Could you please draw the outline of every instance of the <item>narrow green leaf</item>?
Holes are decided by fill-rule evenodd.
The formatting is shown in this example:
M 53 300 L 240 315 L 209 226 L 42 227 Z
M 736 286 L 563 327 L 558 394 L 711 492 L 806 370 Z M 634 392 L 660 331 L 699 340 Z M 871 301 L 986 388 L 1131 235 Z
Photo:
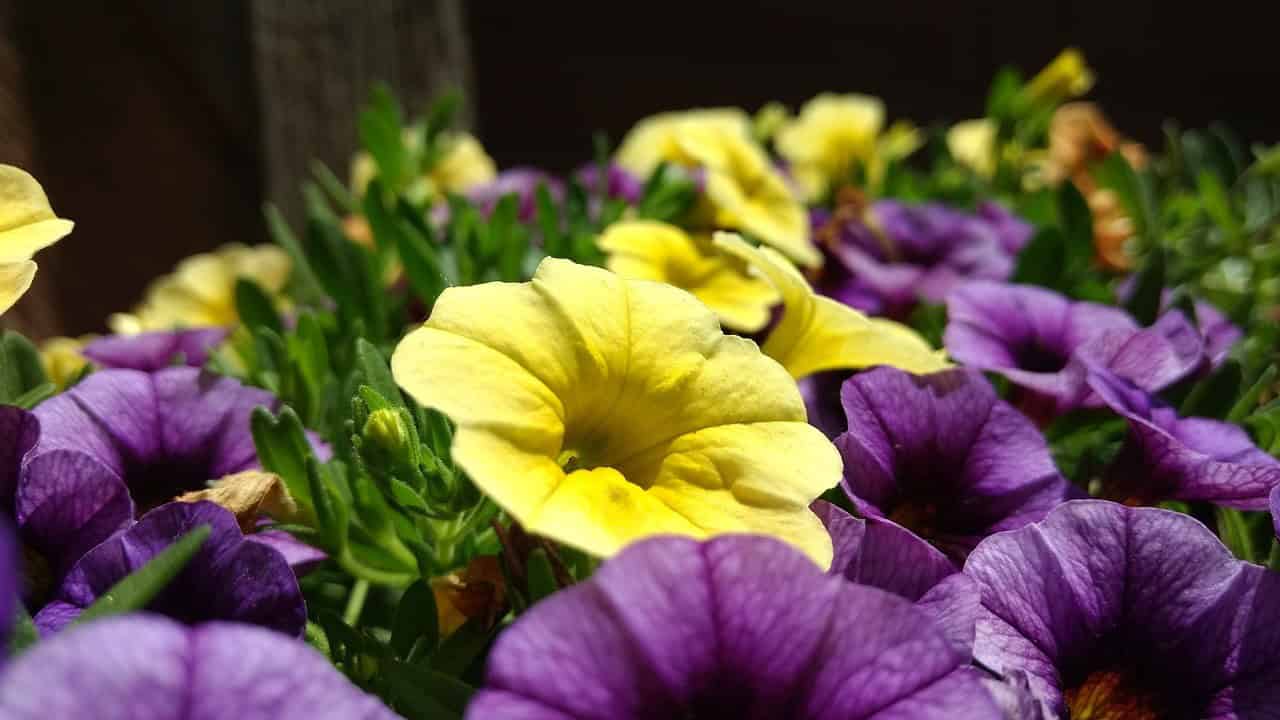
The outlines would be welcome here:
M 274 205 L 267 204 L 263 209 L 269 232 L 274 242 L 283 248 L 291 259 L 291 273 L 290 278 L 301 301 L 313 305 L 322 302 L 326 295 L 318 280 L 300 243 L 293 233 L 284 217 Z
M 375 346 L 364 339 L 360 338 L 356 341 L 357 358 L 366 384 L 380 396 L 395 407 L 406 407 L 405 403 L 384 356 Z
M 307 469 L 308 460 L 313 460 L 312 452 L 300 419 L 292 409 L 286 406 L 276 418 L 264 407 L 255 408 L 251 416 L 250 425 L 258 457 L 264 469 L 281 477 L 291 496 L 305 508 L 312 508 L 312 498 Z
M 1255 551 L 1249 526 L 1242 512 L 1235 509 L 1219 506 L 1217 510 L 1217 522 L 1220 539 L 1236 557 L 1247 562 L 1253 562 L 1255 558 Z
M 450 676 L 460 676 L 482 654 L 494 635 L 494 630 L 487 627 L 487 620 L 481 616 L 470 619 L 453 633 L 446 638 L 439 648 L 431 657 L 430 665 L 433 669 Z
M 379 174 L 390 187 L 398 190 L 408 179 L 410 174 L 402 136 L 403 122 L 399 105 L 390 89 L 385 84 L 377 84 L 371 92 L 369 105 L 358 115 L 358 129 L 362 145 L 374 159 Z
M 20 601 L 17 606 L 10 633 L 8 652 L 8 657 L 13 657 L 24 651 L 39 640 L 39 633 L 33 622 L 32 618 Z
M 382 679 L 388 687 L 394 708 L 409 720 L 449 720 L 462 718 L 474 692 L 470 686 L 455 678 L 420 665 L 412 665 L 393 660 L 387 660 L 381 665 Z
M 526 564 L 528 580 L 528 593 L 530 606 L 554 593 L 558 588 L 553 568 L 549 557 L 543 548 L 536 548 L 529 554 Z
M 413 658 L 420 654 L 433 652 L 439 641 L 439 634 L 437 608 L 433 591 L 425 580 L 419 580 L 411 585 L 403 594 L 397 607 L 391 630 L 390 646 L 398 658 L 407 662 L 412 662 Z
M 210 526 L 203 525 L 188 532 L 167 548 L 156 555 L 140 568 L 119 581 L 80 614 L 73 624 L 82 624 L 102 617 L 141 610 L 177 576 L 199 550 L 210 534 Z
M 251 329 L 266 328 L 277 334 L 283 334 L 283 324 L 270 298 L 257 283 L 246 277 L 236 278 L 234 289 L 234 296 L 238 315 L 242 324 Z
M 1017 262 L 1011 282 L 1037 285 L 1057 288 L 1067 261 L 1067 255 L 1064 236 L 1060 229 L 1053 227 L 1046 227 L 1041 229 L 1018 255 Z
M 1160 309 L 1162 292 L 1164 288 L 1165 274 L 1165 262 L 1164 251 L 1157 245 L 1148 255 L 1146 264 L 1137 276 L 1134 289 L 1125 307 L 1141 325 L 1146 326 L 1155 321 Z M 1194 320 L 1194 313 L 1189 319 Z
M 0 339 L 0 402 L 15 404 L 15 400 L 31 390 L 48 382 L 38 349 L 25 337 L 15 331 L 5 331 Z
M 348 533 L 348 518 L 345 506 L 340 502 L 335 502 L 325 481 L 319 465 L 314 457 L 307 457 L 305 464 L 305 475 L 308 485 L 308 493 L 312 500 L 319 532 L 325 543 L 325 549 L 333 555 L 342 555 L 347 547 Z
M 1241 422 L 1257 408 L 1258 401 L 1261 396 L 1273 383 L 1277 377 L 1278 369 L 1276 365 L 1270 365 L 1264 369 L 1246 392 L 1239 397 L 1226 416 L 1227 421 L 1238 424 Z
M 313 176 L 318 184 L 327 194 L 332 201 L 345 213 L 350 214 L 356 212 L 358 207 L 357 203 L 344 183 L 336 177 L 326 164 L 314 158 L 309 165 Z
M 50 382 L 45 382 L 30 389 L 8 403 L 26 410 L 30 410 L 43 401 L 57 394 L 57 386 Z
M 1228 358 L 1213 374 L 1196 384 L 1181 406 L 1180 414 L 1185 417 L 1194 416 L 1221 419 L 1226 417 L 1238 398 L 1243 378 L 1240 363 L 1233 358 Z
M 1077 272 L 1086 268 L 1093 257 L 1094 251 L 1092 214 L 1083 196 L 1073 183 L 1062 183 L 1058 193 L 1059 219 L 1063 234 L 1067 272 Z

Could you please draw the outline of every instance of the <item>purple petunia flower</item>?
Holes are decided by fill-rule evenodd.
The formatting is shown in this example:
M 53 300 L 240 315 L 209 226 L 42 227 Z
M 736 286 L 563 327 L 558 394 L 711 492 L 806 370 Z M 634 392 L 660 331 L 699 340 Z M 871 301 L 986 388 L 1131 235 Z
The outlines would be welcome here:
M 1103 481 L 1105 497 L 1130 504 L 1153 504 L 1165 500 L 1204 501 L 1246 510 L 1265 510 L 1271 490 L 1280 485 L 1280 461 L 1255 446 L 1247 433 L 1234 424 L 1202 418 L 1179 418 L 1175 410 L 1132 384 L 1107 371 L 1094 371 L 1089 374 L 1089 384 L 1108 406 L 1127 420 L 1130 430 L 1127 441 L 1105 474 Z
M 940 568 L 948 561 L 959 564 L 976 544 L 991 533 L 1018 528 L 1042 518 L 1051 509 L 1079 492 L 1058 473 L 1042 435 L 1027 418 L 999 398 L 988 382 L 975 370 L 955 369 L 920 377 L 893 368 L 881 367 L 854 376 L 844 384 L 841 395 L 850 428 L 834 442 L 845 460 L 843 486 L 858 512 L 868 520 L 868 531 L 889 535 L 890 531 L 874 527 L 885 523 L 909 529 L 918 539 L 917 564 L 924 553 L 934 556 L 927 567 Z
M 147 332 L 131 335 L 112 335 L 93 340 L 83 348 L 82 354 L 101 367 L 129 369 L 151 372 L 173 365 L 175 358 L 181 358 L 183 366 L 202 367 L 208 360 L 212 350 L 225 340 L 230 330 L 219 326 L 168 331 Z
M 35 446 L 40 434 L 39 421 L 30 412 L 14 406 L 0 405 L 0 511 L 12 512 L 22 459 Z
M 1204 361 L 1204 344 L 1197 331 L 1180 312 L 1169 312 L 1148 329 L 1141 329 L 1122 309 L 1090 302 L 1074 302 L 1059 294 L 1039 287 L 973 281 L 960 287 L 946 299 L 949 319 L 943 340 L 947 350 L 957 361 L 975 368 L 997 372 L 1028 392 L 1021 402 L 1035 416 L 1043 409 L 1053 416 L 1083 406 L 1097 407 L 1102 403 L 1088 388 L 1086 366 L 1105 367 L 1151 391 L 1162 389 L 1194 372 Z
M 374 698 L 357 689 L 321 655 L 303 643 L 257 627 L 217 621 L 190 627 L 150 614 L 133 614 L 106 619 L 67 631 L 28 650 L 0 676 L 0 716 L 13 720 L 46 720 L 52 718 L 95 718 L 99 720 L 176 720 L 180 718 L 304 720 L 393 720 L 398 717 Z
M 18 553 L 12 532 L 6 521 L 0 520 L 0 646 L 8 647 L 10 627 L 16 611 L 20 590 L 18 571 Z
M 1235 558 L 1202 524 L 1189 516 L 1154 508 L 1133 508 L 1106 501 L 1085 500 L 1066 503 L 1037 524 L 988 538 L 971 553 L 963 571 L 981 587 L 982 598 L 974 652 L 979 662 L 1003 674 L 1026 673 L 1032 692 L 1058 716 L 1108 718 L 1273 718 L 1280 705 L 1280 575 Z
M 490 214 L 501 199 L 511 193 L 518 197 L 518 218 L 523 222 L 533 220 L 536 209 L 536 192 L 539 186 L 545 186 L 551 197 L 557 200 L 563 196 L 564 190 L 563 183 L 548 173 L 533 167 L 517 167 L 502 171 L 494 180 L 467 191 L 466 197 L 486 215 Z
M 832 262 L 820 286 L 820 291 L 866 312 L 904 318 L 919 301 L 941 302 L 960 282 L 973 279 L 1005 280 L 1012 272 L 1016 255 L 1030 238 L 1032 227 L 994 203 L 984 203 L 972 214 L 934 203 L 913 206 L 892 200 L 880 200 L 870 207 L 868 222 L 856 219 L 841 222 L 828 239 L 826 250 Z M 816 215 L 813 221 L 827 226 L 830 215 Z
M 644 181 L 619 165 L 610 163 L 605 170 L 604 177 L 605 184 L 603 190 L 606 197 L 622 200 L 628 204 L 635 205 L 639 203 L 643 195 Z M 599 195 L 600 189 L 601 167 L 595 163 L 581 165 L 572 175 L 590 196 Z
M 1227 356 L 1236 343 L 1243 338 L 1243 331 L 1211 303 L 1197 299 L 1192 303 L 1195 323 L 1204 341 L 1206 358 L 1210 367 L 1217 367 Z M 1136 276 L 1131 276 L 1118 285 L 1117 295 L 1122 300 L 1126 300 L 1131 296 L 1136 284 Z M 1165 289 L 1161 291 L 1159 311 L 1163 313 L 1173 309 L 1170 304 L 1174 297 L 1173 291 Z
M 968 655 L 952 644 L 925 611 L 894 595 L 825 574 L 795 550 L 770 538 L 728 535 L 702 543 L 670 536 L 636 543 L 605 564 L 592 578 L 542 601 L 500 636 L 489 658 L 486 686 L 475 696 L 466 717 L 547 720 L 573 718 L 781 718 L 847 720 L 851 718 L 998 718 L 998 710 L 976 671 L 967 666 Z
M 1280 540 L 1280 484 L 1272 492 L 1270 496 L 1270 510 L 1272 517 L 1273 523 L 1276 533 L 1277 539 Z
M 33 619 L 43 635 L 62 630 L 105 592 L 191 530 L 206 524 L 212 529 L 206 541 L 180 573 L 152 600 L 147 609 L 190 624 L 214 620 L 229 620 L 259 625 L 300 638 L 306 625 L 306 609 L 296 576 L 283 556 L 271 548 L 244 538 L 233 513 L 211 502 L 171 502 L 150 511 L 128 529 L 107 539 L 80 558 L 64 579 L 54 597 Z
M 23 461 L 16 491 L 16 518 L 24 540 L 50 562 L 55 578 L 60 578 L 82 554 L 133 521 L 134 517 L 187 491 L 205 488 L 207 481 L 255 467 L 258 461 L 249 425 L 250 412 L 258 405 L 274 409 L 279 403 L 269 392 L 243 386 L 237 380 L 186 367 L 174 367 L 151 373 L 129 370 L 105 370 L 96 372 L 70 390 L 39 405 L 33 413 L 40 423 L 40 440 Z

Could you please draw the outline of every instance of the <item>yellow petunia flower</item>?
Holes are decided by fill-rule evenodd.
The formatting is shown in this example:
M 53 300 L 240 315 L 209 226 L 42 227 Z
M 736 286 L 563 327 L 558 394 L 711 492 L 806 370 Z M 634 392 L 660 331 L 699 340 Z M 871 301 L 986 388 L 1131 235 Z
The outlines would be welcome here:
M 58 336 L 47 339 L 39 347 L 42 364 L 49 381 L 62 388 L 88 364 L 89 360 L 81 354 L 81 350 L 95 336 L 84 336 L 76 338 Z
M 688 291 L 714 311 L 724 326 L 746 332 L 757 332 L 769 321 L 769 307 L 778 300 L 778 294 L 769 283 L 750 274 L 746 265 L 738 259 L 718 252 L 707 234 L 689 235 L 679 228 L 662 222 L 639 220 L 615 223 L 607 228 L 598 241 L 599 247 L 608 254 L 606 267 L 623 277 L 663 282 Z
M 409 194 L 416 194 L 426 201 L 433 201 L 451 194 L 460 194 L 494 180 L 497 174 L 496 165 L 475 137 L 467 133 L 457 133 L 444 138 L 448 148 L 444 154 L 417 182 L 415 187 L 408 190 Z M 349 183 L 354 195 L 363 196 L 369 183 L 377 176 L 377 164 L 367 152 L 356 152 L 352 159 Z M 407 148 L 414 154 L 420 152 L 420 133 L 406 128 L 403 138 Z
M 1082 53 L 1077 48 L 1068 48 L 1063 51 L 1023 87 L 1023 97 L 1032 105 L 1047 104 L 1056 104 L 1083 95 L 1093 86 L 1095 78 Z
M 693 214 L 694 224 L 712 229 L 732 229 L 747 232 L 806 266 L 816 267 L 822 264 L 822 255 L 809 239 L 808 213 L 763 150 L 752 138 L 750 121 L 746 114 L 735 110 L 701 110 L 682 113 L 669 113 L 642 121 L 628 134 L 618 152 L 617 162 L 627 169 L 645 178 L 663 161 L 703 175 L 703 190 Z
M 885 118 L 884 104 L 878 98 L 857 94 L 821 94 L 806 103 L 795 120 L 778 131 L 776 139 L 777 151 L 788 161 L 789 169 L 809 200 L 820 200 L 835 186 L 849 180 L 856 165 L 865 169 L 871 182 L 879 182 L 890 160 L 903 157 L 918 149 L 922 142 L 919 132 L 908 123 L 896 123 L 882 135 Z
M 806 423 L 805 408 L 793 379 L 750 340 L 722 333 L 713 314 L 690 294 L 669 285 L 625 278 L 608 271 L 548 257 L 527 283 L 492 283 L 446 289 L 425 325 L 407 335 L 394 352 L 391 365 L 396 381 L 419 402 L 447 414 L 457 425 L 452 454 L 479 487 L 529 530 L 601 556 L 611 556 L 632 541 L 663 532 L 699 538 L 722 533 L 747 532 L 772 535 L 798 547 L 825 568 L 832 558 L 832 542 L 808 504 L 841 478 L 841 459 L 822 433 Z
M 919 374 L 934 372 L 951 366 L 945 359 L 945 351 L 934 351 L 925 340 L 909 327 L 883 318 L 870 318 L 848 306 L 814 293 L 802 275 L 783 257 L 766 247 L 756 248 L 732 233 L 717 233 L 713 242 L 718 248 L 745 261 L 767 278 L 781 292 L 784 308 L 782 318 L 769 335 L 762 347 L 763 352 L 778 361 L 796 380 L 826 370 L 865 368 L 876 365 L 888 365 Z
M 56 242 L 73 230 L 73 222 L 56 217 L 40 184 L 28 173 L 17 167 L 0 164 L 0 313 L 6 312 L 30 288 L 38 265 L 30 258 L 38 251 Z
M 969 168 L 979 176 L 988 179 L 994 176 L 996 168 L 996 124 L 987 117 L 963 121 L 955 124 L 948 130 L 946 138 L 948 149 L 953 159 L 958 163 Z
M 227 244 L 213 252 L 194 255 L 181 261 L 172 274 L 159 278 L 148 289 L 141 304 L 130 314 L 114 314 L 108 321 L 114 333 L 127 334 L 184 327 L 229 326 L 238 322 L 234 291 L 236 280 L 241 277 L 253 280 L 269 295 L 276 296 L 282 292 L 288 279 L 291 267 L 288 255 L 276 245 L 247 246 L 239 244 Z

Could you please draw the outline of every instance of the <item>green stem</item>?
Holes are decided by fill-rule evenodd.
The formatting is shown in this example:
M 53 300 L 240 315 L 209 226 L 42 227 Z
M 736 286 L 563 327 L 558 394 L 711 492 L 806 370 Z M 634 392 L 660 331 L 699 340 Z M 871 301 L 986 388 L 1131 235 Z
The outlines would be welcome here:
M 1277 539 L 1272 545 L 1268 562 L 1268 567 L 1280 573 L 1280 539 Z
M 369 581 L 364 579 L 358 579 L 353 586 L 349 595 L 343 618 L 344 622 L 348 625 L 354 627 L 358 621 L 367 597 L 370 586 Z

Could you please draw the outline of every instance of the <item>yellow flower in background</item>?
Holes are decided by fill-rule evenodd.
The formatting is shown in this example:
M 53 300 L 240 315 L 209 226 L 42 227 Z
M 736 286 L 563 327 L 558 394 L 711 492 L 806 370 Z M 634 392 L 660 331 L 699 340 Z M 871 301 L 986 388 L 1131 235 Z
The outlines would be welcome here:
M 246 246 L 239 244 L 227 244 L 210 253 L 193 255 L 181 261 L 172 274 L 159 278 L 148 289 L 141 304 L 130 314 L 115 314 L 108 320 L 113 332 L 126 334 L 183 327 L 230 326 L 238 322 L 234 291 L 236 280 L 243 277 L 254 281 L 270 296 L 277 296 L 282 292 L 289 277 L 291 264 L 287 254 L 275 245 Z
M 691 171 L 703 172 L 703 191 L 694 210 L 692 222 L 700 228 L 737 230 L 749 233 L 805 266 L 817 267 L 822 264 L 822 255 L 810 240 L 807 211 L 764 151 L 753 139 L 749 116 L 738 110 L 716 109 L 663 114 L 641 121 L 625 138 L 617 154 L 618 164 L 645 178 L 663 161 Z
M 946 138 L 948 149 L 952 157 L 956 162 L 969 168 L 981 177 L 990 179 L 995 173 L 996 165 L 996 124 L 988 118 L 979 118 L 960 122 L 953 125 L 948 131 Z
M 30 258 L 38 251 L 56 242 L 71 232 L 74 226 L 71 221 L 56 217 L 40 184 L 28 173 L 17 167 L 0 164 L 0 313 L 7 311 L 30 288 L 38 265 Z
M 786 106 L 779 102 L 774 101 L 766 104 L 752 117 L 752 131 L 755 138 L 762 143 L 773 139 L 779 130 L 791 122 L 792 118 L 790 111 Z
M 807 424 L 805 409 L 794 380 L 750 340 L 722 333 L 713 314 L 688 293 L 665 284 L 627 279 L 608 271 L 548 257 L 527 283 L 496 283 L 450 288 L 441 295 L 427 324 L 405 336 L 390 362 L 397 382 L 421 404 L 442 411 L 457 424 L 452 457 L 484 492 L 529 530 L 601 556 L 611 556 L 633 540 L 668 532 L 698 538 L 721 533 L 748 532 L 772 535 L 796 546 L 825 568 L 832 558 L 831 540 L 808 504 L 841 478 L 841 459 L 820 431 Z
M 878 182 L 890 160 L 907 156 L 918 148 L 922 142 L 918 131 L 907 123 L 897 123 L 881 136 L 885 120 L 884 104 L 877 98 L 858 94 L 821 94 L 806 103 L 795 120 L 778 131 L 776 138 L 777 151 L 788 161 L 789 169 L 809 200 L 821 200 L 834 186 L 849 180 L 856 165 L 863 167 L 872 182 Z
M 81 354 L 83 347 L 95 337 L 90 335 L 77 338 L 65 337 L 53 337 L 43 342 L 39 347 L 42 364 L 49 381 L 62 388 L 84 368 L 90 361 Z
M 614 223 L 598 239 L 598 246 L 609 255 L 605 266 L 623 277 L 663 282 L 688 291 L 714 311 L 724 326 L 747 332 L 759 331 L 769 321 L 769 307 L 778 300 L 778 294 L 768 282 L 752 275 L 743 261 L 716 251 L 708 234 L 690 235 L 678 227 L 657 221 L 638 220 Z
M 826 297 L 816 295 L 801 274 L 783 257 L 766 247 L 756 248 L 732 233 L 717 233 L 714 242 L 718 248 L 745 261 L 768 279 L 781 292 L 784 308 L 782 318 L 763 344 L 763 352 L 778 361 L 796 380 L 824 370 L 863 368 L 878 365 L 888 365 L 919 374 L 934 372 L 950 366 L 943 351 L 934 351 L 925 340 L 909 327 L 883 318 L 869 318 L 856 310 Z
M 752 130 L 751 119 L 744 111 L 736 108 L 711 108 L 657 114 L 641 120 L 628 133 L 617 150 L 615 160 L 622 167 L 642 178 L 646 178 L 663 162 L 686 166 L 696 165 L 697 160 L 686 155 L 679 141 L 691 131 L 707 130 L 750 139 Z
M 1077 48 L 1068 48 L 1064 50 L 1039 73 L 1029 81 L 1023 89 L 1023 96 L 1030 104 L 1056 104 L 1083 95 L 1093 86 L 1095 79 L 1093 72 L 1088 66 L 1082 53 Z
M 433 200 L 452 194 L 459 194 L 495 179 L 497 174 L 496 165 L 475 137 L 467 133 L 456 133 L 444 137 L 447 150 L 437 163 L 418 180 L 418 186 L 407 191 L 419 195 L 421 200 Z M 353 194 L 363 196 L 369 183 L 377 176 L 377 165 L 368 152 L 360 151 L 353 155 L 350 172 L 350 186 Z M 411 129 L 406 129 L 403 136 L 404 143 L 411 153 L 420 152 L 421 134 Z

